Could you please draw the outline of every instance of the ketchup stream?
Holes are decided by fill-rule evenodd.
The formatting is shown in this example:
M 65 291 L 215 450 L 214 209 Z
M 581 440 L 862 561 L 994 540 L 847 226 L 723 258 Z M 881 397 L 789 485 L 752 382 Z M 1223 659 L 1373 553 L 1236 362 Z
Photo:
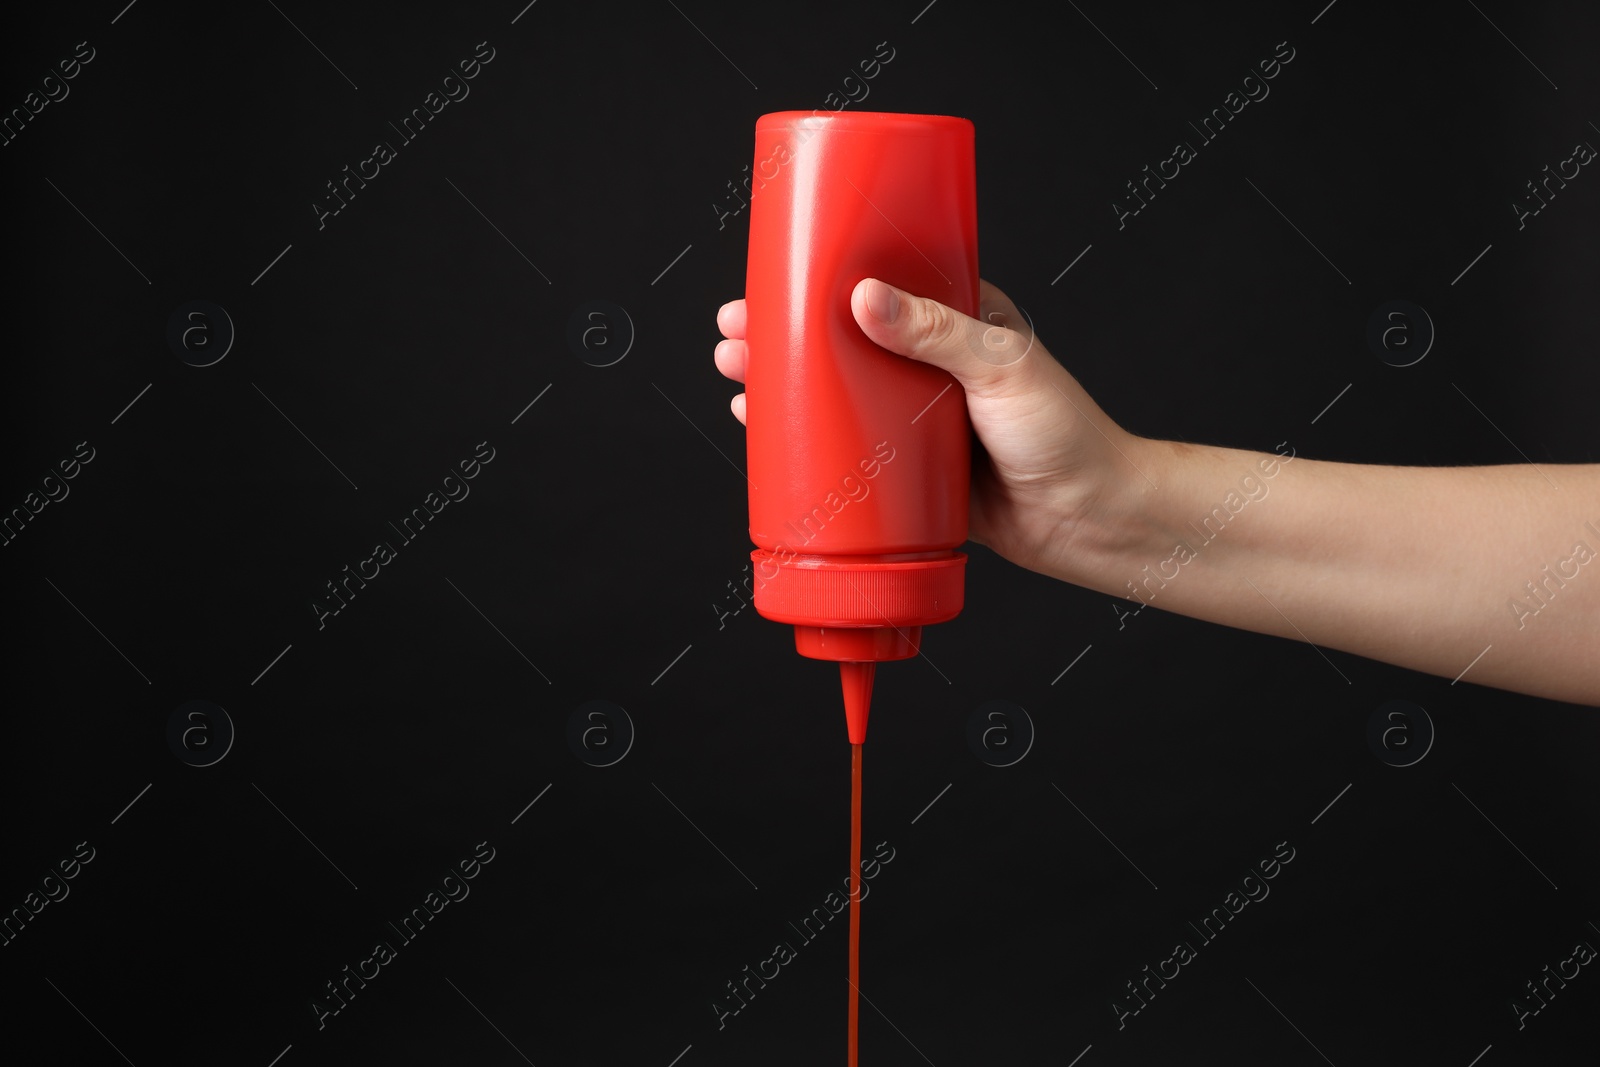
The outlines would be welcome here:
M 852 744 L 851 831 L 851 881 L 849 937 L 849 974 L 850 992 L 848 1006 L 848 1067 L 858 1067 L 859 965 L 859 954 L 861 875 L 862 744 Z

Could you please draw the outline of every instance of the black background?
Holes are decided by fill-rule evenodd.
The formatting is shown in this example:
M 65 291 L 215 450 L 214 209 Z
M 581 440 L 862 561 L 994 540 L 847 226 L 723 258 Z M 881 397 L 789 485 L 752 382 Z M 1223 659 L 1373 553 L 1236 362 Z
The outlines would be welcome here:
M 1043 340 L 1117 421 L 1141 434 L 1349 461 L 1431 465 L 1595 462 L 1597 178 L 1588 167 L 1520 230 L 1511 203 L 1581 140 L 1600 145 L 1593 8 L 1509 3 L 1063 6 L 939 3 L 407 5 L 111 3 L 12 14 L 0 104 L 12 109 L 85 39 L 96 56 L 0 155 L 9 193 L 4 500 L 8 513 L 85 439 L 96 458 L 3 549 L 8 613 L 3 898 L 7 915 L 83 840 L 96 857 L 0 951 L 9 1044 L 32 1063 L 838 1063 L 845 1043 L 845 930 L 835 921 L 721 1030 L 711 1003 L 847 875 L 848 755 L 834 670 L 795 655 L 789 629 L 730 607 L 748 552 L 742 435 L 711 359 L 717 306 L 742 294 L 748 213 L 717 221 L 765 111 L 818 108 L 884 40 L 895 50 L 855 109 L 961 114 L 977 124 L 983 273 L 1029 311 Z M 924 658 L 881 667 L 865 767 L 867 840 L 894 848 L 863 909 L 864 1064 L 1578 1063 L 1592 1054 L 1600 978 L 1588 967 L 1520 1031 L 1510 1002 L 1583 939 L 1599 946 L 1595 710 L 1507 694 L 1148 610 L 1119 626 L 1114 600 L 1028 573 L 974 546 L 963 616 L 927 632 Z M 1120 1031 L 1112 1003 L 1282 841 L 1296 851 L 1270 889 Z M 1110 204 L 1284 40 L 1296 57 L 1178 178 L 1120 231 Z M 322 628 L 310 604 L 484 440 L 495 450 L 470 489 Z M 455 102 L 322 229 L 311 204 L 483 40 L 495 55 Z M 320 1029 L 311 1003 L 483 841 L 495 851 L 470 888 Z M 1364 341 L 1369 314 L 1396 298 L 1425 307 L 1438 338 L 1418 365 L 1390 367 Z M 238 336 L 221 363 L 189 367 L 165 341 L 172 311 L 196 298 L 225 307 Z M 968 716 L 992 698 L 1025 707 L 1037 737 L 1020 763 L 994 768 L 967 745 Z M 1369 717 L 1391 698 L 1425 707 L 1438 734 L 1420 763 L 1390 767 L 1367 744 Z M 568 717 L 590 699 L 625 707 L 637 734 L 620 763 L 593 768 L 567 744 Z M 624 307 L 638 335 L 620 363 L 588 366 L 565 339 L 573 310 L 593 299 Z M 186 766 L 166 739 L 173 710 L 196 698 L 224 707 L 237 735 L 221 762 Z M 1476 536 L 1468 527 L 1440 539 L 1441 559 Z

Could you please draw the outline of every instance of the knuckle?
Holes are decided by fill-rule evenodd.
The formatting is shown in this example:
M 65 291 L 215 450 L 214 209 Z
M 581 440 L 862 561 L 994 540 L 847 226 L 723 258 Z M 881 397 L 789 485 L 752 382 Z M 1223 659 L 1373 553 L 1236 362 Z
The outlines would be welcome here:
M 916 334 L 920 344 L 935 347 L 943 347 L 955 340 L 964 332 L 964 324 L 953 310 L 941 303 L 927 298 L 921 298 L 918 302 L 919 312 Z

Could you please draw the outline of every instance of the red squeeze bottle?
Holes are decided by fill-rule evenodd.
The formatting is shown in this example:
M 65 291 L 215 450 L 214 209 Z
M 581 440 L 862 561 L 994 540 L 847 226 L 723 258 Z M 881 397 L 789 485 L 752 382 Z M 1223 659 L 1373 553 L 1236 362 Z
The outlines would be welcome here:
M 865 337 L 850 311 L 851 292 L 869 275 L 975 317 L 979 313 L 974 124 L 958 117 L 887 113 L 779 112 L 758 118 L 750 204 L 750 240 L 746 292 L 746 406 L 750 523 L 756 611 L 768 619 L 793 625 L 800 655 L 839 662 L 852 753 L 850 969 L 848 1064 L 857 1065 L 862 753 L 876 663 L 918 655 L 923 626 L 955 618 L 962 607 L 971 448 L 971 430 L 963 392 L 948 372 L 886 351 Z
M 840 662 L 850 742 L 864 743 L 875 663 L 918 655 L 923 626 L 955 618 L 963 604 L 964 553 L 956 550 L 967 540 L 971 431 L 962 389 L 947 371 L 888 352 L 868 339 L 853 318 L 849 301 L 855 284 L 869 275 L 976 317 L 978 313 L 977 224 L 974 125 L 966 119 L 932 115 L 795 111 L 766 114 L 756 124 L 746 291 L 748 363 L 745 384 L 754 606 L 764 618 L 795 625 L 796 648 L 802 656 Z

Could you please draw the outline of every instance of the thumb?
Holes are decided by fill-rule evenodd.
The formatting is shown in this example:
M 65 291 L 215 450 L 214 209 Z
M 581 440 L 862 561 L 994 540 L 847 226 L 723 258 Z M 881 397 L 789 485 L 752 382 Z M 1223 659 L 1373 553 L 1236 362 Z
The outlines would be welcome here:
M 1002 323 L 1023 321 L 1009 300 L 992 287 L 985 287 L 985 306 L 992 304 L 985 323 L 928 297 L 918 297 L 872 277 L 860 281 L 852 291 L 851 306 L 855 321 L 873 342 L 896 354 L 934 365 L 950 373 L 971 396 L 994 397 L 1013 392 L 1024 383 L 1024 358 L 1032 344 L 1032 334 L 1008 328 Z

